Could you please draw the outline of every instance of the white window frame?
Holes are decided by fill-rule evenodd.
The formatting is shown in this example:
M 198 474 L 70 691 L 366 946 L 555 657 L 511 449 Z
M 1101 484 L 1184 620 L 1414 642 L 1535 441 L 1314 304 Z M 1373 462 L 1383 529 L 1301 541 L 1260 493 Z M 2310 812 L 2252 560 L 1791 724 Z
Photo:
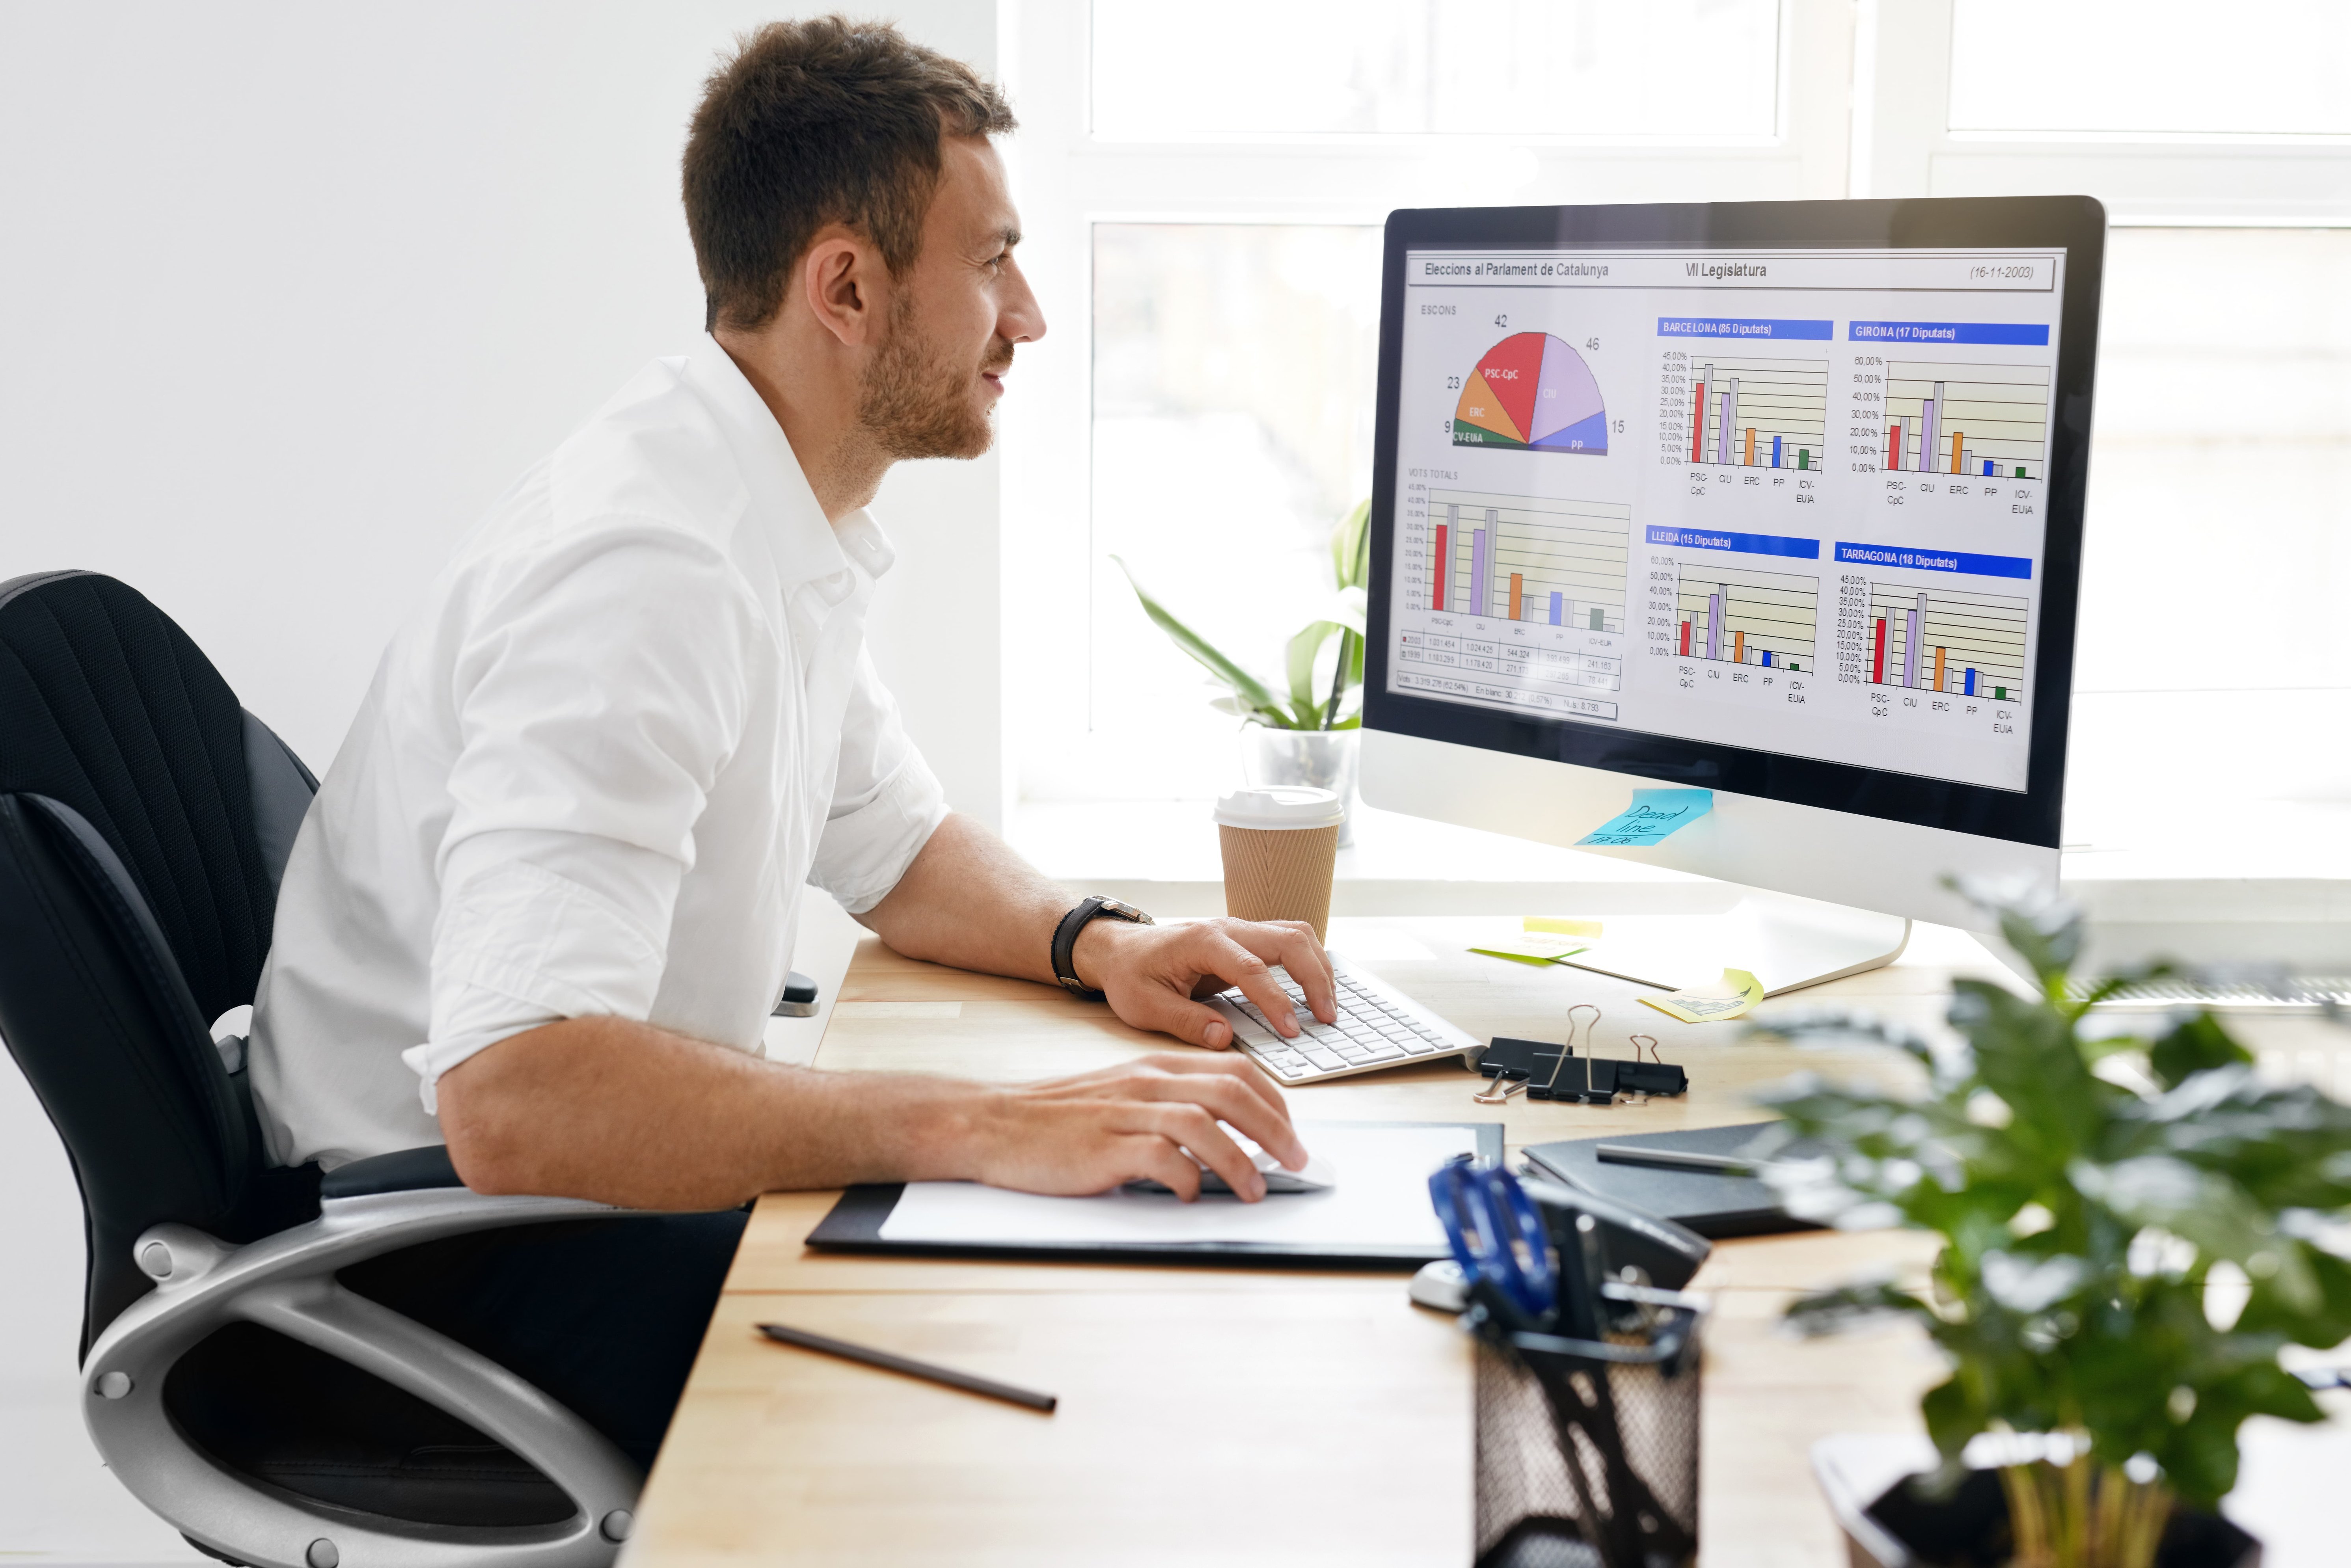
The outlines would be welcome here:
M 1894 197 L 2088 193 L 2105 202 L 2111 224 L 2138 226 L 2306 227 L 2351 225 L 2351 136 L 1956 132 L 1949 128 L 1954 26 L 1954 0 L 1857 0 L 1852 195 Z

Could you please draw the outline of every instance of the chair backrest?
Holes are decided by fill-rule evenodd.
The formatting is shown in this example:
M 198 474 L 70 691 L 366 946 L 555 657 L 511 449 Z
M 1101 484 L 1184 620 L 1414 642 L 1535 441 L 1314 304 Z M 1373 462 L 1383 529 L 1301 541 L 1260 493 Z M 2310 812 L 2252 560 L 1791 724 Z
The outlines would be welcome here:
M 0 582 L 0 1032 L 66 1145 L 82 1193 L 89 1259 L 82 1349 L 151 1284 L 130 1255 L 132 1240 L 152 1224 L 173 1219 L 235 1241 L 267 1234 L 316 1213 L 316 1171 L 269 1171 L 240 1073 L 234 1078 L 210 1037 L 211 1020 L 252 999 L 271 935 L 277 880 L 317 780 L 267 728 L 244 712 L 218 672 L 177 625 L 133 589 L 99 574 L 69 570 Z

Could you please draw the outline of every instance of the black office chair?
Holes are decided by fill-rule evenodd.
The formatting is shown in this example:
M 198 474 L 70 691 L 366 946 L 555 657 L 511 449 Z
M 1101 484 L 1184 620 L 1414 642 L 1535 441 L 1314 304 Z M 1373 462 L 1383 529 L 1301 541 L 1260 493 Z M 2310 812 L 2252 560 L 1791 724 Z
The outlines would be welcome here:
M 261 1568 L 605 1568 L 628 1533 L 642 1475 L 612 1442 L 496 1363 L 339 1283 L 336 1271 L 440 1237 L 617 1211 L 573 1199 L 480 1197 L 464 1189 L 442 1148 L 392 1154 L 336 1170 L 268 1168 L 244 1077 L 241 1040 L 213 1040 L 208 1022 L 253 999 L 270 937 L 277 884 L 317 782 L 288 748 L 247 712 L 186 634 L 135 591 L 101 575 L 68 570 L 0 583 L 0 1032 L 67 1145 L 85 1206 L 89 1268 L 82 1343 L 85 1413 L 92 1437 L 118 1479 L 203 1551 Z

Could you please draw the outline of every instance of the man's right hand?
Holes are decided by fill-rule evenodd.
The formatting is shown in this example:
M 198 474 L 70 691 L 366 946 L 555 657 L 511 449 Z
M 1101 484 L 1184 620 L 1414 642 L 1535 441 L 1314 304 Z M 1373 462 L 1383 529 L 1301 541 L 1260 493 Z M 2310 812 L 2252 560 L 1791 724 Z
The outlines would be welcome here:
M 971 1176 L 989 1185 L 1044 1194 L 1071 1196 L 1098 1194 L 1135 1179 L 1155 1179 L 1189 1202 L 1201 1189 L 1200 1167 L 1186 1150 L 1219 1174 L 1235 1194 L 1250 1202 L 1265 1196 L 1265 1179 L 1219 1122 L 1254 1140 L 1289 1169 L 1301 1168 L 1308 1159 L 1280 1092 L 1269 1077 L 1246 1058 L 1169 1052 L 1075 1077 L 998 1090 L 973 1115 Z

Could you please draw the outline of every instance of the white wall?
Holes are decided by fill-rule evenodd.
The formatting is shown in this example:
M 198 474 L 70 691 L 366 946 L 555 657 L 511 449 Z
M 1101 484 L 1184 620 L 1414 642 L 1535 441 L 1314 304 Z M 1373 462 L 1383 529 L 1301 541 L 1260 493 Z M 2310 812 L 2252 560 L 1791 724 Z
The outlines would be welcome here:
M 704 310 L 676 195 L 676 159 L 700 81 L 733 32 L 812 6 L 732 0 L 380 0 L 333 5 L 11 0 L 0 9 L 0 577 L 70 565 L 121 576 L 181 621 L 248 705 L 320 769 L 331 759 L 384 641 L 457 536 L 512 479 L 648 359 L 690 343 Z M 72 1353 L 82 1267 L 78 1205 L 61 1153 L 17 1074 L 0 1067 L 0 1183 L 13 1217 L 0 1314 L 0 1553 L 117 1562 L 190 1555 L 99 1471 L 74 1410 Z M 992 822 L 1002 820 L 996 465 L 925 465 L 893 478 L 876 509 L 901 549 L 872 622 L 875 653 L 955 802 Z M 885 7 L 921 39 L 992 70 L 997 12 L 990 0 L 903 0 Z

